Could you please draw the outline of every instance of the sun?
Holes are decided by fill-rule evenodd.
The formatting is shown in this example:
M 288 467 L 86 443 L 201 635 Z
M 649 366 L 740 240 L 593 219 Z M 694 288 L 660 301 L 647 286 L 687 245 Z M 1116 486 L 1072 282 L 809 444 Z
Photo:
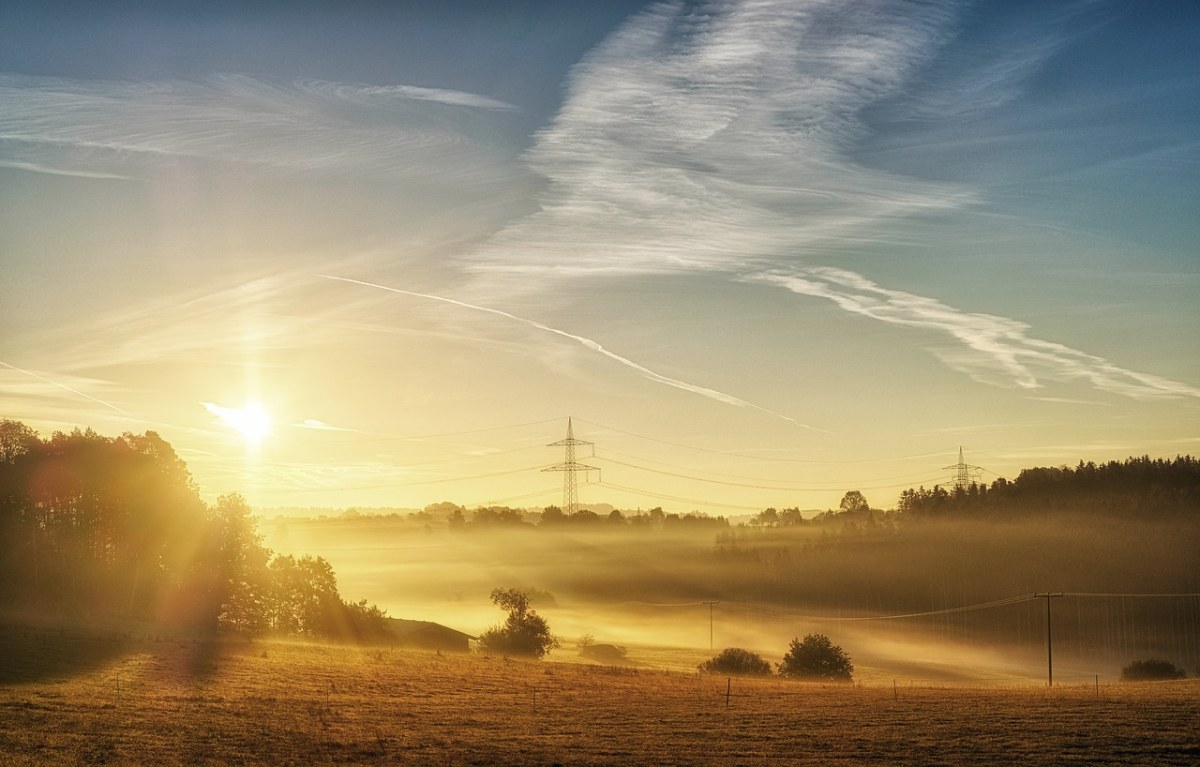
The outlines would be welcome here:
M 258 443 L 271 432 L 271 425 L 270 416 L 264 408 L 257 403 L 249 403 L 241 408 L 230 408 L 206 402 L 204 406 L 207 410 L 217 416 L 219 424 L 240 433 L 247 443 Z

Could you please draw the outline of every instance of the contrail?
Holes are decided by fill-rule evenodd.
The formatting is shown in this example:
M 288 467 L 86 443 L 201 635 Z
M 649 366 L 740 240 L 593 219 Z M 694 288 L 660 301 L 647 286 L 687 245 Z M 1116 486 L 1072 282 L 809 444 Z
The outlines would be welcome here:
M 38 374 L 31 371 L 20 368 L 7 363 L 0 361 L 0 365 L 15 371 L 22 373 L 70 392 L 103 405 L 125 415 L 130 415 L 130 413 L 113 404 Z
M 697 394 L 733 406 L 753 409 L 784 420 L 806 429 L 823 431 L 787 416 L 725 393 L 665 376 L 606 349 L 596 341 L 500 310 L 468 303 L 440 296 L 404 290 L 350 278 L 319 274 L 323 278 L 366 286 L 400 294 L 437 301 L 476 311 L 497 315 L 574 341 L 625 366 L 633 369 L 653 381 Z

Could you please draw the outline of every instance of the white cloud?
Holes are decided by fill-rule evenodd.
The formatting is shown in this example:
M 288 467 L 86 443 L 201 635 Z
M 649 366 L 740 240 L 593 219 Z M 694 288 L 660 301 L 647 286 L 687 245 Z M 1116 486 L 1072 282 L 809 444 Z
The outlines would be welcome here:
M 958 345 L 934 350 L 943 363 L 982 382 L 1036 390 L 1047 380 L 1083 381 L 1098 389 L 1135 398 L 1200 397 L 1195 387 L 1117 367 L 1105 359 L 1029 336 L 1030 326 L 1016 319 L 958 310 L 933 298 L 883 287 L 856 273 L 813 264 L 841 249 L 886 237 L 898 220 L 965 209 L 983 199 L 977 189 L 905 177 L 857 164 L 850 153 L 863 133 L 862 110 L 906 93 L 914 76 L 952 35 L 959 2 L 921 3 L 758 0 L 709 4 L 700 9 L 680 4 L 658 5 L 628 22 L 573 70 L 566 103 L 527 155 L 531 166 L 549 180 L 538 212 L 514 223 L 473 254 L 468 266 L 479 275 L 478 291 L 545 289 L 553 279 L 699 271 L 726 273 L 735 279 L 779 284 L 798 294 L 828 299 L 846 311 L 904 327 L 941 332 Z M 946 103 L 950 88 L 926 95 L 923 109 L 945 115 L 995 108 L 1009 100 L 1037 67 L 1060 48 L 1055 40 L 1039 37 L 1036 43 L 972 73 L 958 103 Z
M 846 311 L 888 323 L 945 334 L 960 342 L 962 346 L 932 350 L 949 366 L 985 383 L 1040 389 L 1044 380 L 1083 381 L 1097 389 L 1138 399 L 1200 397 L 1200 389 L 1163 378 L 1120 368 L 1103 358 L 1029 336 L 1028 324 L 1000 316 L 962 311 L 931 298 L 885 288 L 856 273 L 825 267 L 808 267 L 789 272 L 746 274 L 742 280 L 779 285 L 795 293 L 830 300 Z
M 283 83 L 236 75 L 215 76 L 196 81 L 172 80 L 152 83 L 77 80 L 0 74 L 0 163 L 35 171 L 104 178 L 140 175 L 144 163 L 177 157 L 241 163 L 283 171 L 351 171 L 360 175 L 445 180 L 448 176 L 480 184 L 500 182 L 510 174 L 509 148 L 498 148 L 496 136 L 503 133 L 493 117 L 478 116 L 513 110 L 510 105 L 472 94 L 407 86 L 369 86 L 310 81 Z
M 661 5 L 631 20 L 574 69 L 563 108 L 526 156 L 532 168 L 550 181 L 538 213 L 516 222 L 471 256 L 471 268 L 487 274 L 598 275 L 738 269 L 749 263 L 797 257 L 829 244 L 877 236 L 880 223 L 919 213 L 960 208 L 976 200 L 973 191 L 954 185 L 902 178 L 854 163 L 845 151 L 864 130 L 858 115 L 864 107 L 900 89 L 909 73 L 926 59 L 952 13 L 949 5 L 932 3 L 908 14 L 896 13 L 885 4 L 748 2 L 713 4 L 703 12 L 680 5 Z

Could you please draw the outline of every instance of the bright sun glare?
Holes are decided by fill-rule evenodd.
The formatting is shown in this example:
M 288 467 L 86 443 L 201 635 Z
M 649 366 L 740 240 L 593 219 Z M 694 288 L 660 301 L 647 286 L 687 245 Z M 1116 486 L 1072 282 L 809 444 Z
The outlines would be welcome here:
M 270 432 L 270 416 L 263 407 L 257 403 L 250 403 L 241 408 L 227 408 L 211 403 L 203 403 L 206 409 L 217 416 L 219 423 L 240 433 L 246 441 L 254 443 L 258 442 Z

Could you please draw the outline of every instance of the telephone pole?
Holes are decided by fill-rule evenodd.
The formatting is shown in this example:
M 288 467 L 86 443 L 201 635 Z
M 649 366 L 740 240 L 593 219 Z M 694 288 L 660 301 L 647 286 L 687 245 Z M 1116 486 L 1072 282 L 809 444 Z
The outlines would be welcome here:
M 714 605 L 719 604 L 719 601 L 711 600 L 702 602 L 702 604 L 707 604 L 710 609 L 710 651 L 714 650 L 713 635 L 713 611 Z
M 1053 683 L 1052 646 L 1051 599 L 1064 596 L 1063 592 L 1044 592 L 1034 594 L 1035 597 L 1046 599 L 1046 628 L 1047 650 L 1048 678 L 1048 687 L 1052 687 Z
M 601 468 L 580 463 L 575 460 L 575 447 L 581 445 L 591 445 L 595 443 L 574 439 L 572 421 L 568 418 L 567 438 L 550 444 L 547 446 L 563 446 L 565 451 L 564 462 L 541 470 L 544 472 L 555 471 L 564 473 L 563 494 L 563 513 L 569 517 L 576 513 L 578 505 L 577 472 L 595 470 L 599 472 Z

